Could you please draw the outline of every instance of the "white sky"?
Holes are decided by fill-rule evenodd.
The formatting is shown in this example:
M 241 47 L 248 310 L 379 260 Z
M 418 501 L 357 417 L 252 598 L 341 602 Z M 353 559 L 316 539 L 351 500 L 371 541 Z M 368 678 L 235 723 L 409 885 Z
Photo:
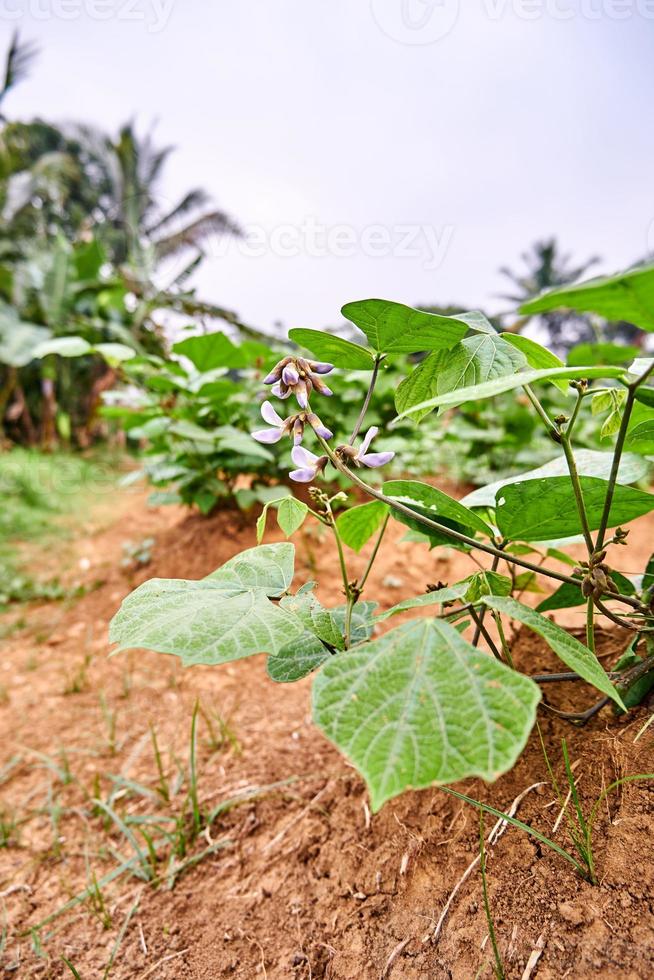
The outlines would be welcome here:
M 465 10 L 452 0 L 51 0 L 0 0 L 3 41 L 14 27 L 43 48 L 37 66 L 5 104 L 9 117 L 90 121 L 112 130 L 132 116 L 143 129 L 155 122 L 158 141 L 177 145 L 161 193 L 171 201 L 191 186 L 201 185 L 247 229 L 259 229 L 255 248 L 217 242 L 196 280 L 201 296 L 236 310 L 245 321 L 266 329 L 279 320 L 289 327 L 337 324 L 342 303 L 375 295 L 408 303 L 454 303 L 499 311 L 507 306 L 496 297 L 506 287 L 497 267 L 517 264 L 519 254 L 537 238 L 555 234 L 577 260 L 600 253 L 606 271 L 629 264 L 654 249 L 653 0 L 466 0 Z

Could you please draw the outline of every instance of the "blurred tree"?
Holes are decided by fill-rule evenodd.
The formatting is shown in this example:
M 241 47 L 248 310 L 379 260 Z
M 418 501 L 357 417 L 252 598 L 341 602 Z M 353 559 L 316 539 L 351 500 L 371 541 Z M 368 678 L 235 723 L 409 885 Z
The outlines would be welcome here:
M 539 240 L 521 256 L 524 272 L 515 272 L 507 266 L 500 267 L 500 273 L 510 280 L 514 288 L 513 292 L 500 296 L 519 306 L 548 289 L 574 282 L 585 275 L 600 259 L 596 255 L 578 265 L 572 265 L 570 254 L 562 254 L 555 238 Z M 589 317 L 579 314 L 558 311 L 541 315 L 539 319 L 547 332 L 549 342 L 553 347 L 568 349 L 578 342 L 596 339 L 596 332 Z M 511 328 L 518 331 L 532 318 L 524 317 Z

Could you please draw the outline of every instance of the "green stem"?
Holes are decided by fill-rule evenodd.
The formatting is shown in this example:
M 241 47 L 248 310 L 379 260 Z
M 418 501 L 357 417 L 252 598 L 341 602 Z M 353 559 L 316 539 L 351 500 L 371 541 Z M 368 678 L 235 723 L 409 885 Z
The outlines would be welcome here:
M 586 621 L 586 644 L 589 650 L 594 653 L 595 651 L 594 622 L 594 604 L 593 597 L 591 596 L 587 598 Z
M 330 504 L 328 501 L 325 505 L 327 514 L 329 518 L 329 525 L 332 529 L 337 547 L 340 568 L 346 600 L 346 610 L 344 632 L 344 641 L 346 650 L 350 644 L 351 626 L 352 608 L 354 604 L 352 591 L 350 587 L 349 578 L 346 565 L 342 542 Z
M 645 382 L 654 369 L 654 360 L 647 370 L 628 386 L 628 392 L 615 448 L 611 471 L 609 477 L 604 506 L 597 537 L 597 550 L 601 550 L 609 524 L 611 507 L 619 472 L 619 468 L 633 408 L 638 387 Z
M 554 423 L 550 418 L 539 400 L 533 391 L 530 385 L 525 385 L 523 388 L 532 405 L 550 433 L 557 433 L 557 429 Z
M 364 587 L 368 578 L 377 555 L 390 518 L 390 512 L 385 517 L 366 568 L 358 584 L 359 588 L 359 596 L 363 591 Z
M 505 634 L 500 614 L 494 609 L 492 613 L 498 632 L 503 653 L 507 662 L 512 669 L 515 669 L 510 650 Z
M 362 426 L 366 416 L 377 380 L 380 364 L 384 356 L 383 354 L 377 354 L 375 358 L 374 366 L 367 393 L 358 418 L 349 441 L 349 446 L 353 444 Z

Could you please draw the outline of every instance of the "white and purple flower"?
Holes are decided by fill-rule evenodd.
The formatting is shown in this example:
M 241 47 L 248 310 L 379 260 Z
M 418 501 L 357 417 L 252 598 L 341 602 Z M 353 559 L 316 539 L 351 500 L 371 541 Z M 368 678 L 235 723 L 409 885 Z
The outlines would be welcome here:
M 344 462 L 351 463 L 358 467 L 363 466 L 374 468 L 383 466 L 390 462 L 395 456 L 394 452 L 386 452 L 372 453 L 368 452 L 370 445 L 372 441 L 378 433 L 378 427 L 374 426 L 368 430 L 360 446 L 357 450 L 352 446 L 339 446 L 335 452 L 342 458 Z
M 278 362 L 274 369 L 264 379 L 264 384 L 273 385 L 272 390 L 273 394 L 284 400 L 294 393 L 301 408 L 307 409 L 310 395 L 314 388 L 318 393 L 328 396 L 332 396 L 332 391 L 322 380 L 321 375 L 327 374 L 333 370 L 333 365 L 325 362 L 310 361 L 300 357 L 287 356 Z
M 295 446 L 301 444 L 306 424 L 310 425 L 317 434 L 326 440 L 332 439 L 333 434 L 321 421 L 319 417 L 313 412 L 304 412 L 292 415 L 285 419 L 281 418 L 269 401 L 265 401 L 261 408 L 261 414 L 263 418 L 271 427 L 253 432 L 252 437 L 259 442 L 266 444 L 272 444 L 277 442 L 285 435 L 292 436 Z
M 328 462 L 328 456 L 323 456 L 319 457 L 299 445 L 295 445 L 291 453 L 291 456 L 298 469 L 291 471 L 289 475 L 294 482 L 306 483 L 312 482 L 316 478 L 318 474 L 322 474 Z

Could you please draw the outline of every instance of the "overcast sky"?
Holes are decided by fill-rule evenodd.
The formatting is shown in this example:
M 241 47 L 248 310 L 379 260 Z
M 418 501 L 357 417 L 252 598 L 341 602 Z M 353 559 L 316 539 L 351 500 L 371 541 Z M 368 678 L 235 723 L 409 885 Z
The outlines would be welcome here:
M 438 303 L 502 310 L 500 264 L 517 265 L 520 253 L 537 238 L 555 234 L 577 260 L 599 253 L 606 272 L 627 265 L 654 249 L 653 0 L 465 0 L 409 0 L 0 0 L 5 44 L 13 27 L 42 46 L 39 62 L 5 105 L 10 117 L 90 121 L 112 130 L 132 116 L 143 130 L 154 124 L 157 140 L 176 145 L 161 192 L 171 202 L 189 186 L 202 185 L 248 232 L 244 242 L 211 242 L 210 255 L 196 280 L 201 296 L 232 308 L 253 325 L 319 326 L 338 322 L 342 303 L 375 295 L 412 304 Z

